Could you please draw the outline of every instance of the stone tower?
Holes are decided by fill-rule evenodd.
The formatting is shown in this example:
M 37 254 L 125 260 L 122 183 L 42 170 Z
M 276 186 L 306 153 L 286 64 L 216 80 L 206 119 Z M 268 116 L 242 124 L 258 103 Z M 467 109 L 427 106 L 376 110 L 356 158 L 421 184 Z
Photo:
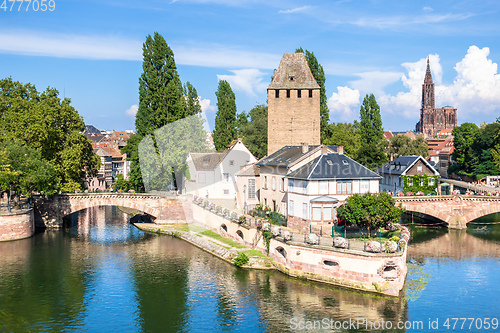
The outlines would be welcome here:
M 416 133 L 424 134 L 425 137 L 435 137 L 442 129 L 453 129 L 457 124 L 457 110 L 454 108 L 449 106 L 441 108 L 435 108 L 434 84 L 432 78 L 429 61 L 427 58 L 427 67 L 423 85 L 422 86 L 422 102 L 421 106 L 420 119 L 416 126 Z
M 310 70 L 305 57 L 303 53 L 285 53 L 277 70 L 275 71 L 272 83 L 268 86 L 268 155 L 281 148 L 286 145 L 298 145 L 305 143 L 312 145 L 320 145 L 320 87 L 314 78 Z

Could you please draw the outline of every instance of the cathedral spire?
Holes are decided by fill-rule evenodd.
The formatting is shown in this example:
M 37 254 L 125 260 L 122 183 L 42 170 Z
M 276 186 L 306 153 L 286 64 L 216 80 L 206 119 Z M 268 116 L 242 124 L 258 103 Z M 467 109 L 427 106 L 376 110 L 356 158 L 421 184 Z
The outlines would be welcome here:
M 432 84 L 433 82 L 430 67 L 429 60 L 429 56 L 427 59 L 427 65 L 425 77 L 424 82 L 424 84 Z

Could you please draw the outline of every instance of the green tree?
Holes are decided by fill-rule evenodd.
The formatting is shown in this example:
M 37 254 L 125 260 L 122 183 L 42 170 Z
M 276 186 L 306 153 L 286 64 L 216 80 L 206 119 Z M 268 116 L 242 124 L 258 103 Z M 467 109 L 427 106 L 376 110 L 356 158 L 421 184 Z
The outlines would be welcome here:
M 70 192 L 83 187 L 83 183 L 86 176 L 91 177 L 97 174 L 100 163 L 99 157 L 93 153 L 92 144 L 82 133 L 85 127 L 83 119 L 71 105 L 68 98 L 61 100 L 58 96 L 58 91 L 53 88 L 48 88 L 43 92 L 39 93 L 33 85 L 20 83 L 9 78 L 0 81 L 0 142 L 17 141 L 40 152 L 41 158 L 51 163 L 55 169 L 57 180 L 62 190 Z
M 368 230 L 367 235 L 370 236 L 370 230 L 386 227 L 387 223 L 397 223 L 399 220 L 404 210 L 401 206 L 396 206 L 394 198 L 386 192 L 379 193 L 376 193 L 355 194 L 347 198 L 346 203 L 338 208 L 337 212 L 337 216 L 344 221 L 358 226 L 362 235 L 363 235 L 363 230 Z
M 58 180 L 54 166 L 49 162 L 43 159 L 40 152 L 34 149 L 23 145 L 17 142 L 8 141 L 0 144 L 0 150 L 3 156 L 8 162 L 11 173 L 15 173 L 15 177 L 1 177 L 0 184 L 2 189 L 7 190 L 11 186 L 14 191 L 29 197 L 33 192 L 47 194 L 54 194 L 59 188 Z
M 304 53 L 306 59 L 309 67 L 313 76 L 320 87 L 320 120 L 321 142 L 324 143 L 329 136 L 328 130 L 329 114 L 329 109 L 327 103 L 327 97 L 326 93 L 325 84 L 326 79 L 322 65 L 319 63 L 313 52 L 306 50 L 305 51 L 301 48 L 296 49 L 296 53 Z
M 360 148 L 361 144 L 361 137 L 359 128 L 359 124 L 356 120 L 354 123 L 334 123 L 328 125 L 328 131 L 330 134 L 328 138 L 324 142 L 324 144 L 329 145 L 334 145 L 343 146 L 346 154 L 354 158 L 356 157 Z
M 412 140 L 408 136 L 404 135 L 395 135 L 390 140 L 390 145 L 388 150 L 389 154 L 396 158 L 400 156 L 416 155 L 417 156 L 428 157 L 428 146 L 427 142 L 422 136 L 418 136 L 416 139 Z
M 235 96 L 228 82 L 224 80 L 220 80 L 217 92 L 216 91 L 217 101 L 217 108 L 218 108 L 215 120 L 215 128 L 213 132 L 213 139 L 215 147 L 217 151 L 223 151 L 231 142 L 237 138 L 237 132 L 236 128 L 237 124 L 236 119 L 236 107 Z
M 478 163 L 479 162 L 477 156 L 474 152 L 473 145 L 479 132 L 478 126 L 472 123 L 463 123 L 463 124 L 454 128 L 452 134 L 454 137 L 454 148 L 453 157 L 458 163 L 457 169 L 457 174 L 463 175 L 474 178 L 473 170 Z
M 360 121 L 359 126 L 361 138 L 361 145 L 358 153 L 357 160 L 367 167 L 375 169 L 386 163 L 388 159 L 385 151 L 388 144 L 387 140 L 383 136 L 383 130 L 380 112 L 380 108 L 377 103 L 374 95 L 370 94 L 365 96 L 360 109 Z
M 238 115 L 238 136 L 242 138 L 243 142 L 254 156 L 259 159 L 267 155 L 267 131 L 268 111 L 268 107 L 264 105 L 257 105 L 249 112 L 248 116 L 243 112 Z
M 153 37 L 148 35 L 143 45 L 143 71 L 139 80 L 139 106 L 135 121 L 136 133 L 129 138 L 127 145 L 122 151 L 127 154 L 127 158 L 131 161 L 129 180 L 136 191 L 144 191 L 144 181 L 139 158 L 138 146 L 141 140 L 163 126 L 190 115 L 198 114 L 201 110 L 196 90 L 188 81 L 183 88 L 176 66 L 173 52 L 161 35 L 155 32 Z M 153 136 L 153 146 L 156 144 Z

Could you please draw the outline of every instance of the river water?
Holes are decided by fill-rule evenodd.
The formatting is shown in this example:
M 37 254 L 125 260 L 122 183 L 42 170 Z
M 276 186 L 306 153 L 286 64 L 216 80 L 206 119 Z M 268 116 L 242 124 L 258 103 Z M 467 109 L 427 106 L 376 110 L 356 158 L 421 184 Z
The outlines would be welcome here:
M 116 207 L 99 207 L 75 213 L 70 227 L 61 231 L 47 231 L 25 240 L 0 243 L 0 332 L 277 332 L 300 331 L 377 332 L 500 332 L 500 225 L 490 225 L 484 230 L 478 225 L 462 231 L 416 228 L 408 253 L 409 271 L 405 288 L 400 298 L 391 298 L 290 278 L 278 272 L 238 269 L 183 241 L 166 236 L 146 234 L 127 223 L 127 216 Z M 500 220 L 500 216 L 490 216 L 483 221 Z M 405 325 L 407 329 L 395 329 Z

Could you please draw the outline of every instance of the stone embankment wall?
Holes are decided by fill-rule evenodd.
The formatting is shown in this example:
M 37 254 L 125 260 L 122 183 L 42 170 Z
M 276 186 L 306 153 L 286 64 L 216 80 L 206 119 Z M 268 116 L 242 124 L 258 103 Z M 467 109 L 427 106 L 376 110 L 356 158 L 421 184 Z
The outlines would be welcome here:
M 394 296 L 398 296 L 404 284 L 407 271 L 406 260 L 406 249 L 402 252 L 393 254 L 385 253 L 372 253 L 315 245 L 307 245 L 303 243 L 285 242 L 282 238 L 278 237 L 270 240 L 269 254 L 276 264 L 277 269 L 288 275 L 342 286 Z M 257 249 L 267 254 L 266 246 L 259 230 L 230 221 L 193 203 L 192 207 L 194 222 L 214 231 L 225 237 L 235 240 L 249 247 Z
M 33 209 L 29 209 L 18 212 L 1 214 L 0 217 L 0 241 L 8 241 L 21 239 L 30 237 L 34 235 L 35 228 L 34 225 L 34 218 Z

